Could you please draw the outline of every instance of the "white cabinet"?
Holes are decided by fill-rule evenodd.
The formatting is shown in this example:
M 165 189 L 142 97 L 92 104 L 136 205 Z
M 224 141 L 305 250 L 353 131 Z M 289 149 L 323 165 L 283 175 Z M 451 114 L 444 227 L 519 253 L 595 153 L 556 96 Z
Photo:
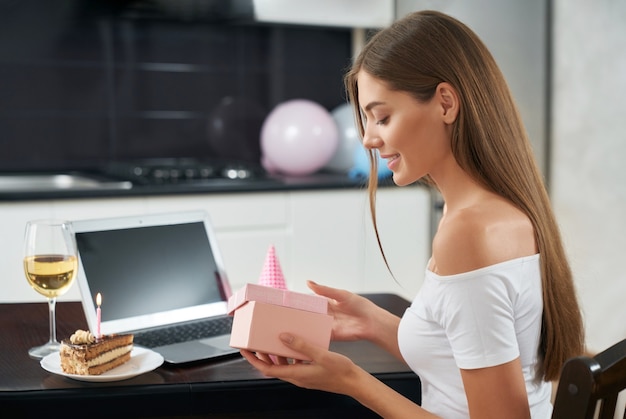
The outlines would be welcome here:
M 131 198 L 129 199 L 95 199 L 75 200 L 12 202 L 0 202 L 0 263 L 2 267 L 2 274 L 0 278 L 0 302 L 8 302 L 29 301 L 38 302 L 45 301 L 44 297 L 38 294 L 29 287 L 24 275 L 22 265 L 23 238 L 25 225 L 28 220 L 46 218 L 80 219 L 122 215 L 141 212 L 144 206 L 141 198 Z M 72 286 L 66 295 L 62 296 L 58 300 L 77 300 L 79 296 L 78 287 Z
M 385 265 L 377 245 L 370 217 L 369 204 L 365 191 L 343 190 L 320 192 L 303 192 L 290 194 L 292 213 L 290 244 L 288 252 L 290 264 L 288 281 L 294 281 L 293 289 L 305 290 L 305 280 L 310 279 L 328 285 L 345 288 L 357 292 L 393 292 L 411 299 L 421 284 L 430 249 L 429 217 L 430 213 L 430 199 L 427 190 L 421 187 L 400 188 L 392 187 L 379 190 L 377 198 L 378 225 L 383 247 L 392 271 L 398 283 L 394 281 Z
M 274 245 L 288 285 L 292 290 L 307 291 L 305 283 L 307 279 L 357 292 L 394 292 L 411 299 L 421 282 L 430 247 L 429 230 L 430 201 L 427 191 L 420 187 L 382 188 L 378 195 L 378 217 L 381 239 L 393 272 L 402 287 L 395 283 L 385 266 L 377 246 L 370 220 L 366 191 L 357 189 L 192 195 L 15 202 L 0 202 L 0 230 L 2 234 L 0 249 L 3 274 L 0 278 L 0 302 L 45 301 L 27 285 L 22 270 L 22 245 L 24 225 L 30 219 L 52 217 L 74 220 L 91 218 L 202 209 L 209 213 L 213 222 L 228 275 L 234 290 L 248 282 L 256 282 L 261 271 L 268 247 Z M 73 286 L 61 300 L 79 300 L 78 288 Z

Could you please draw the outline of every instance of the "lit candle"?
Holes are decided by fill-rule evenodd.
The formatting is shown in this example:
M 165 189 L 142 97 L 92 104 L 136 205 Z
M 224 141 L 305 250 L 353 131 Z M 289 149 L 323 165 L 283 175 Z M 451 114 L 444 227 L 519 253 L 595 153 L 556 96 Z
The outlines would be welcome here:
M 97 311 L 97 331 L 96 329 L 97 336 L 96 336 L 99 340 L 101 337 L 101 307 L 102 298 L 100 293 L 98 293 L 96 297 Z

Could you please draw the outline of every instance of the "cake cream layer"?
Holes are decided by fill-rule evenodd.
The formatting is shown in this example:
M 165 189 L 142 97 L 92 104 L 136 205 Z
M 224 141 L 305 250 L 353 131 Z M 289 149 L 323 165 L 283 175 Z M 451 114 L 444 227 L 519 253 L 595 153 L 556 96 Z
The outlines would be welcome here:
M 116 358 L 121 356 L 126 353 L 131 351 L 133 347 L 133 343 L 125 346 L 119 347 L 106 352 L 92 359 L 88 360 L 77 359 L 73 357 L 69 357 L 68 363 L 75 367 L 79 365 L 82 367 L 91 367 L 110 362 Z

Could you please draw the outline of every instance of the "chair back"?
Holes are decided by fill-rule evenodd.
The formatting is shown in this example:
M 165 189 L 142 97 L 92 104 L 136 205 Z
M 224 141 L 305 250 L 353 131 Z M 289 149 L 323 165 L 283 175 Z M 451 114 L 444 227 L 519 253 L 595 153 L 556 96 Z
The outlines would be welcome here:
M 616 412 L 618 394 L 626 388 L 626 338 L 620 342 L 614 345 L 593 357 L 583 356 L 570 359 L 564 364 L 558 384 L 553 410 L 552 419 L 608 419 L 621 418 L 626 419 L 626 412 Z

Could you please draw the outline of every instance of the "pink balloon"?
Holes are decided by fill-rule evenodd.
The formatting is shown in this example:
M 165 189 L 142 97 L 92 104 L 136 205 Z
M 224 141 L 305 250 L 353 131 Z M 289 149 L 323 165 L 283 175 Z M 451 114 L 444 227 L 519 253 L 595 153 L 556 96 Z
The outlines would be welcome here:
M 265 156 L 263 156 L 265 155 L 261 156 L 261 164 L 264 169 L 269 173 L 278 173 L 278 171 L 274 164 Z
M 338 128 L 331 114 L 322 106 L 312 101 L 303 99 L 297 99 L 284 102 L 275 107 L 266 118 L 261 129 L 260 137 L 263 166 L 271 168 L 279 172 L 290 175 L 308 175 L 322 168 L 333 156 L 337 148 L 339 140 Z

